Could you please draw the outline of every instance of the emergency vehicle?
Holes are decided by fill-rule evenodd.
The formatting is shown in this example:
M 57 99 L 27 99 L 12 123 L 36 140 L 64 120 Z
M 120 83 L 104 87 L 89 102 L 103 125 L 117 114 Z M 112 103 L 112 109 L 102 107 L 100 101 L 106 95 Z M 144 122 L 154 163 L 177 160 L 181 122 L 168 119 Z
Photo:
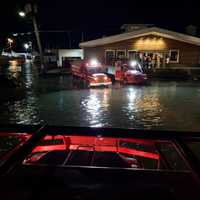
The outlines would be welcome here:
M 105 74 L 105 70 L 102 64 L 98 62 L 98 61 L 94 59 L 95 60 L 86 61 L 82 61 L 78 63 L 73 63 L 72 66 L 72 73 L 74 77 L 77 77 L 82 79 L 86 82 L 89 87 L 102 86 L 108 86 L 112 84 L 112 82 L 110 78 Z
M 115 78 L 116 81 L 120 81 L 124 83 L 125 84 L 145 84 L 147 81 L 147 76 L 143 71 L 141 65 L 136 61 L 130 61 L 125 63 L 119 62 L 116 63 Z

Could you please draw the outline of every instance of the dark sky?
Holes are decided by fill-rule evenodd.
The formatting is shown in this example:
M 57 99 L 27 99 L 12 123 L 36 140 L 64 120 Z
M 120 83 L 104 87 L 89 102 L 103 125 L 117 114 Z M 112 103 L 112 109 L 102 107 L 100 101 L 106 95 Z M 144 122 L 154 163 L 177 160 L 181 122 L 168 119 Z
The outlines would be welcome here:
M 164 28 L 168 28 L 177 31 L 183 31 L 186 25 L 191 24 L 198 26 L 200 25 L 200 11 L 198 3 L 196 1 L 190 0 L 185 1 L 183 0 L 147 0 L 95 0 L 91 1 L 87 0 L 38 0 L 38 7 L 39 11 L 38 16 L 38 21 L 40 26 L 40 30 L 46 31 L 53 30 L 71 30 L 70 36 L 72 40 L 72 46 L 76 46 L 81 37 L 81 32 L 84 32 L 84 36 L 86 40 L 109 34 L 117 33 L 121 24 L 126 23 L 150 23 Z M 32 24 L 24 19 L 19 19 L 17 12 L 22 7 L 25 0 L 2 0 L 0 7 L 0 37 L 3 38 L 9 33 L 14 32 L 26 32 L 32 30 Z M 52 38 L 52 40 L 58 40 L 57 43 L 67 42 L 69 34 L 65 33 L 43 33 L 43 39 Z

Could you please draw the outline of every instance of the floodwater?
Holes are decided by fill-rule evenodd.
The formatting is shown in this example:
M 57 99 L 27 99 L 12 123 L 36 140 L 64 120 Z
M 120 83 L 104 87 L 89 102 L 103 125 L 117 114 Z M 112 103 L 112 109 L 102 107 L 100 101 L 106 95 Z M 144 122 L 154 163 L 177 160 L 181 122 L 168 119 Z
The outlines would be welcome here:
M 25 90 L 22 94 L 16 90 L 14 97 L 3 98 L 8 94 L 3 92 L 0 98 L 0 123 L 5 124 L 11 123 L 14 124 L 39 124 L 46 123 L 52 125 L 103 127 L 137 128 L 144 129 L 176 130 L 189 131 L 200 131 L 200 82 L 192 82 L 152 81 L 150 85 L 144 86 L 124 86 L 117 83 L 110 88 L 106 88 L 88 89 L 80 86 L 80 83 L 74 83 L 71 76 L 60 76 L 38 77 L 31 65 L 28 64 L 22 68 L 22 77 L 24 84 Z

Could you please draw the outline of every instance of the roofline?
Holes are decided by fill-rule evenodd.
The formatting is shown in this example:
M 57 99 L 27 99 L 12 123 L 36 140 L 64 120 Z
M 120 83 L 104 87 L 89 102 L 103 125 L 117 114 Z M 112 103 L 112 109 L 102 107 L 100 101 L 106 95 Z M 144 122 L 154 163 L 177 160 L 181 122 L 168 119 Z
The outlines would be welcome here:
M 85 42 L 83 42 L 79 44 L 80 48 L 91 47 L 101 46 L 104 45 L 118 42 L 134 38 L 139 37 L 145 36 L 151 34 L 166 38 L 167 38 L 183 42 L 198 46 L 200 46 L 200 38 L 177 32 L 171 31 L 164 29 L 156 27 L 149 27 L 151 28 L 147 28 L 130 32 L 116 35 L 89 41 Z

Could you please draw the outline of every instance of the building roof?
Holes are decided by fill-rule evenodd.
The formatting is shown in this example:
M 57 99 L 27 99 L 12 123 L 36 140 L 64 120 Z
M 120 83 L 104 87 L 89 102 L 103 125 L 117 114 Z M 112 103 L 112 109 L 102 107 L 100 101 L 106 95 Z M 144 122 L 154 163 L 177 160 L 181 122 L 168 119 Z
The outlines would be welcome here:
M 151 28 L 146 28 L 139 30 L 134 31 L 106 37 L 98 39 L 80 43 L 79 46 L 82 48 L 89 47 L 93 47 L 100 46 L 113 43 L 122 41 L 135 38 L 144 36 L 152 34 L 153 35 L 166 38 L 175 40 L 195 45 L 200 46 L 200 38 L 192 36 L 185 34 L 180 33 L 156 27 L 149 27 Z

